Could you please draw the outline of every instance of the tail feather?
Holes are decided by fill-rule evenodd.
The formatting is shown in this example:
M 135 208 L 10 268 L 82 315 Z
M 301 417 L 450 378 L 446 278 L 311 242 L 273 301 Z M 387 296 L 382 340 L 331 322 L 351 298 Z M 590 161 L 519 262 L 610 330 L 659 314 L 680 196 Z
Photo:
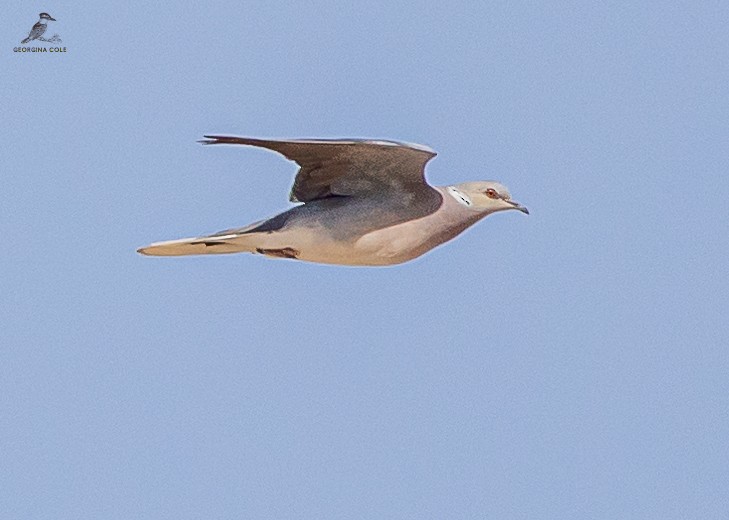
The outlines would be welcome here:
M 242 243 L 239 235 L 230 235 L 228 236 L 214 236 L 187 238 L 153 243 L 145 247 L 139 248 L 137 252 L 144 255 L 153 256 L 180 256 L 214 254 L 227 254 L 253 251 L 253 249 L 248 247 Z M 234 242 L 229 240 L 233 238 L 239 239 Z

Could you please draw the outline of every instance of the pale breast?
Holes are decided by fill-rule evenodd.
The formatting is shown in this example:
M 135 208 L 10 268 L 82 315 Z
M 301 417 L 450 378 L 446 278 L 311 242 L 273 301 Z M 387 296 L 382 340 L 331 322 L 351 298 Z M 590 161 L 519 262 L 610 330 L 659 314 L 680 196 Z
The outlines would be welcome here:
M 367 233 L 355 242 L 354 248 L 361 256 L 368 256 L 373 263 L 399 263 L 415 258 L 456 236 L 479 219 L 478 213 L 455 202 L 451 196 L 443 196 L 443 204 L 439 210 L 422 218 L 402 223 Z

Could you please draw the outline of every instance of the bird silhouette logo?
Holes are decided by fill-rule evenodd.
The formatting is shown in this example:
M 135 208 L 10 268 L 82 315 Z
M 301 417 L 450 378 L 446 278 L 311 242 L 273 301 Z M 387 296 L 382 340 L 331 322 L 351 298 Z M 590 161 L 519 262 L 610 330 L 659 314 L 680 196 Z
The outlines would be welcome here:
M 21 44 L 25 44 L 31 41 L 36 40 L 47 42 L 61 42 L 60 37 L 55 33 L 52 38 L 48 39 L 43 37 L 47 29 L 47 25 L 49 21 L 57 21 L 47 13 L 44 12 L 39 14 L 39 21 L 34 24 L 27 38 L 21 41 Z

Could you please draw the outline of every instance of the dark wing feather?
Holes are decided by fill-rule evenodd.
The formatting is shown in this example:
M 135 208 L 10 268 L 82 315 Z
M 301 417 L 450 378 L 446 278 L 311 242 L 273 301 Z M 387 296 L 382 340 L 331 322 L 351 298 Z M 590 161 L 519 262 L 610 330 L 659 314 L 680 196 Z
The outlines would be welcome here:
M 43 35 L 46 29 L 46 25 L 40 22 L 36 22 L 33 26 L 27 38 L 22 41 L 25 42 L 31 41 L 36 39 Z
M 294 202 L 307 202 L 334 196 L 367 196 L 389 194 L 415 195 L 427 199 L 440 198 L 439 194 L 425 182 L 424 167 L 429 160 L 437 154 L 428 148 L 389 141 L 346 140 L 271 140 L 226 136 L 205 136 L 204 144 L 233 144 L 263 147 L 280 153 L 300 166 L 289 198 Z

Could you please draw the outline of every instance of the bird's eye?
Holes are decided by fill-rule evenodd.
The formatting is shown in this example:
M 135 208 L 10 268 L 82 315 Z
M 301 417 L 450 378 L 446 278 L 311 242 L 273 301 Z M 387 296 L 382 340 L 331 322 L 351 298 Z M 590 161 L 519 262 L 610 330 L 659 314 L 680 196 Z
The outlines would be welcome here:
M 486 190 L 485 193 L 489 198 L 495 199 L 499 198 L 498 192 L 494 189 L 492 188 L 490 188 Z

